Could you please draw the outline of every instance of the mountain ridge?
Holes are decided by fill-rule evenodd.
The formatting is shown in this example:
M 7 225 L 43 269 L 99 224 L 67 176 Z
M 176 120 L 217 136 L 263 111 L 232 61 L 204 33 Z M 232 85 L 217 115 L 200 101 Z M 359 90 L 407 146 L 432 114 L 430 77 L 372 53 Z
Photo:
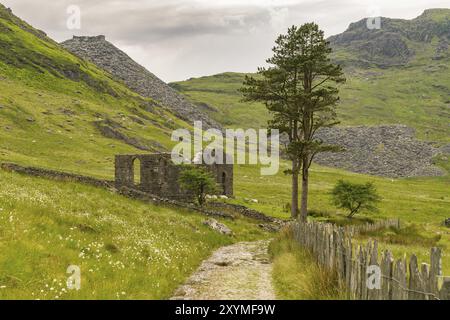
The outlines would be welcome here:
M 337 167 L 356 172 L 395 177 L 401 176 L 442 175 L 443 171 L 432 165 L 438 163 L 449 169 L 447 148 L 450 144 L 450 78 L 448 74 L 450 66 L 450 57 L 447 43 L 450 30 L 450 10 L 431 9 L 411 20 L 381 18 L 381 30 L 368 30 L 364 19 L 351 24 L 345 32 L 330 38 L 333 49 L 332 58 L 337 63 L 343 62 L 347 83 L 340 87 L 340 103 L 338 113 L 341 126 L 322 134 L 321 139 L 334 143 L 339 142 L 350 151 L 339 155 L 325 155 L 318 160 L 321 164 Z M 227 72 L 220 74 L 171 83 L 172 87 L 184 94 L 211 116 L 228 127 L 248 127 L 249 122 L 254 127 L 266 127 L 270 116 L 263 104 L 253 104 L 243 103 L 240 91 L 246 73 Z M 420 29 L 422 22 L 426 26 Z
M 346 65 L 357 64 L 365 67 L 374 66 L 385 68 L 393 66 L 400 66 L 405 65 L 415 58 L 417 54 L 433 41 L 437 41 L 437 44 L 432 44 L 435 48 L 435 54 L 433 58 L 438 60 L 447 58 L 448 54 L 447 50 L 439 50 L 447 46 L 450 38 L 450 9 L 427 9 L 419 16 L 413 19 L 397 19 L 380 17 L 380 28 L 368 29 L 367 24 L 368 18 L 362 19 L 349 25 L 349 26 L 343 33 L 329 37 L 328 40 L 335 51 L 333 58 L 339 63 Z M 354 53 L 353 58 L 349 59 L 349 51 Z

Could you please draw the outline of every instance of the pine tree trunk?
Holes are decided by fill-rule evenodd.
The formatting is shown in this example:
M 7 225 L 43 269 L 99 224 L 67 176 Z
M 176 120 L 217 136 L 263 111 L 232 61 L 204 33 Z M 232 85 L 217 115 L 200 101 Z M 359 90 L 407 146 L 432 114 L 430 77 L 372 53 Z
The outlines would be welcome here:
M 307 221 L 308 211 L 308 204 L 309 172 L 309 159 L 306 155 L 303 160 L 302 171 L 302 182 L 301 201 L 300 218 L 302 222 L 306 222 Z
M 291 218 L 296 219 L 298 216 L 298 199 L 299 191 L 298 184 L 299 186 L 299 181 L 298 165 L 296 160 L 294 160 L 292 164 L 292 189 L 291 210 Z

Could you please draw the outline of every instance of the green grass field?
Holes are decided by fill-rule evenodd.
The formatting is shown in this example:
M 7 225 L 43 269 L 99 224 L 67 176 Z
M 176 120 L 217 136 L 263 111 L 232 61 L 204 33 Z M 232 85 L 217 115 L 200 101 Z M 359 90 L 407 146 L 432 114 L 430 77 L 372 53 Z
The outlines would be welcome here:
M 117 195 L 109 191 L 84 185 L 28 177 L 0 170 L 0 299 L 166 299 L 198 266 L 216 248 L 239 241 L 249 241 L 269 237 L 254 222 L 243 219 L 224 221 L 236 234 L 232 237 L 221 235 L 203 225 L 205 216 L 181 210 L 154 206 Z M 66 270 L 69 265 L 78 265 L 81 269 L 81 291 L 71 291 L 66 288 Z
M 391 179 L 357 174 L 335 169 L 314 165 L 312 169 L 309 202 L 309 209 L 319 214 L 314 219 L 325 222 L 354 223 L 360 223 L 359 218 L 382 219 L 399 218 L 405 227 L 415 223 L 417 227 L 411 235 L 417 237 L 417 241 L 401 241 L 402 236 L 384 237 L 367 236 L 357 239 L 362 243 L 370 238 L 377 239 L 382 243 L 381 247 L 392 249 L 396 257 L 405 254 L 417 253 L 422 262 L 429 262 L 429 251 L 432 246 L 438 246 L 444 249 L 443 266 L 446 274 L 450 275 L 450 233 L 449 229 L 442 226 L 443 221 L 448 217 L 450 205 L 450 176 L 430 178 Z M 285 210 L 286 204 L 290 203 L 290 177 L 283 174 L 283 170 L 288 168 L 288 163 L 283 163 L 279 174 L 275 176 L 260 176 L 259 168 L 255 166 L 238 166 L 235 171 L 235 188 L 236 198 L 230 201 L 248 206 L 273 216 L 281 218 L 289 218 L 290 213 Z M 379 213 L 361 214 L 353 222 L 345 218 L 343 211 L 337 209 L 332 205 L 329 193 L 339 178 L 358 183 L 373 182 L 383 199 L 379 206 Z M 438 241 L 430 242 L 425 239 L 439 236 Z M 251 202 L 256 199 L 258 203 Z

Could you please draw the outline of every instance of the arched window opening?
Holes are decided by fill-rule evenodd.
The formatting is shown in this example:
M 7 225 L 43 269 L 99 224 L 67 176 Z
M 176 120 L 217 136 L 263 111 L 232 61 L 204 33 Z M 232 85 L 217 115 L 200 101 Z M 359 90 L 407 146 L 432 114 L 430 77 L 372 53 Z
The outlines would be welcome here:
M 226 195 L 227 194 L 226 179 L 226 172 L 223 172 L 222 174 L 222 178 L 221 182 L 223 190 L 223 195 Z
M 141 183 L 141 162 L 137 157 L 133 162 L 133 174 L 134 184 L 135 186 L 139 186 Z

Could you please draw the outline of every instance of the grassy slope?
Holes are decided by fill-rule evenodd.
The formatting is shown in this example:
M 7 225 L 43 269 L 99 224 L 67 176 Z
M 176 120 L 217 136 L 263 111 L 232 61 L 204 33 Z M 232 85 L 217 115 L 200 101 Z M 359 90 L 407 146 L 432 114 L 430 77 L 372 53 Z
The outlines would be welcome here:
M 216 247 L 236 241 L 267 237 L 254 223 L 243 219 L 225 222 L 237 235 L 232 238 L 219 235 L 202 225 L 204 216 L 168 208 L 161 208 L 124 198 L 104 190 L 72 183 L 65 183 L 27 177 L 0 171 L 0 299 L 34 298 L 38 299 L 69 298 L 94 299 L 139 298 L 168 298 L 172 292 L 198 265 Z M 120 141 L 103 137 L 93 124 L 94 121 L 109 119 L 121 125 L 120 131 L 151 143 L 156 142 L 167 149 L 171 146 L 170 136 L 173 128 L 188 126 L 152 102 L 137 95 L 94 66 L 70 54 L 0 6 L 0 160 L 79 173 L 112 179 L 114 172 L 114 155 L 120 153 L 139 153 L 143 152 Z M 66 268 L 71 264 L 80 265 L 82 272 L 82 290 L 78 292 L 65 292 Z M 153 112 L 144 111 L 148 105 L 153 106 Z
M 267 237 L 255 223 L 242 219 L 224 222 L 237 234 L 232 238 L 218 234 L 203 225 L 204 216 L 183 211 L 149 205 L 117 195 L 106 190 L 83 185 L 33 178 L 0 171 L 0 250 L 0 299 L 159 299 L 168 298 L 171 294 L 213 249 L 237 241 L 260 239 Z M 81 291 L 65 291 L 66 270 L 69 265 L 78 265 L 81 269 Z
M 132 137 L 137 137 L 151 145 L 155 142 L 162 146 L 154 148 L 171 147 L 170 137 L 173 127 L 186 127 L 187 125 L 156 105 L 153 112 L 146 111 L 146 106 L 154 104 L 151 100 L 142 98 L 129 90 L 123 85 L 112 80 L 109 75 L 90 64 L 81 60 L 62 49 L 54 42 L 46 38 L 40 38 L 25 30 L 26 24 L 6 14 L 0 6 L 0 105 L 0 160 L 12 161 L 26 164 L 68 170 L 77 172 L 81 164 L 90 175 L 110 176 L 113 171 L 113 155 L 119 153 L 134 153 L 143 152 L 118 140 L 114 140 L 103 137 L 93 124 L 94 121 L 109 119 L 114 121 L 122 126 L 121 131 Z M 77 75 L 71 78 L 67 76 L 68 70 Z M 138 118 L 140 122 L 132 121 L 133 117 Z
M 319 265 L 307 250 L 302 249 L 293 237 L 292 233 L 286 230 L 279 235 L 271 244 L 269 249 L 273 262 L 273 282 L 276 290 L 276 294 L 279 299 L 288 300 L 328 300 L 345 299 L 344 290 L 340 286 L 336 275 L 327 271 Z
M 358 125 L 403 124 L 416 128 L 419 138 L 446 143 L 450 142 L 450 128 L 447 123 L 450 116 L 448 107 L 450 82 L 448 75 L 449 61 L 445 62 L 446 67 L 433 72 L 426 71 L 431 63 L 423 64 L 419 61 L 414 66 L 386 70 L 376 69 L 347 71 L 347 83 L 341 87 L 341 102 L 338 113 L 342 125 Z M 229 127 L 267 127 L 268 114 L 263 105 L 255 103 L 247 104 L 241 101 L 242 97 L 237 90 L 242 86 L 244 74 L 234 73 L 226 73 L 207 77 L 198 78 L 172 84 L 172 86 L 184 94 L 194 102 L 199 103 L 204 102 L 218 110 L 209 112 L 213 118 Z M 438 66 L 444 62 L 433 61 L 430 66 Z
M 450 248 L 450 232 L 440 224 L 448 217 L 448 210 L 450 206 L 450 177 L 403 179 L 393 180 L 384 178 L 351 173 L 345 171 L 313 165 L 311 172 L 309 206 L 311 211 L 323 213 L 327 216 L 314 219 L 344 223 L 349 223 L 343 216 L 345 212 L 336 210 L 331 203 L 329 193 L 338 179 L 342 179 L 361 183 L 370 181 L 374 183 L 383 199 L 378 213 L 360 216 L 376 219 L 399 218 L 405 225 L 417 224 L 419 230 L 417 231 L 418 241 L 402 243 L 400 236 L 385 242 L 383 248 L 390 247 L 398 257 L 406 253 L 417 253 L 422 262 L 429 261 L 430 241 L 421 241 L 428 237 L 440 236 L 439 240 L 432 243 L 443 248 L 445 253 L 443 265 L 446 275 L 450 274 L 450 256 L 448 252 Z M 287 163 L 282 163 L 279 174 L 272 177 L 261 177 L 258 167 L 244 166 L 238 166 L 235 172 L 236 176 L 235 187 L 236 198 L 233 202 L 243 204 L 277 217 L 287 218 L 290 214 L 283 209 L 290 200 L 290 178 L 281 172 L 289 167 Z M 259 203 L 253 203 L 245 199 L 257 199 Z M 367 237 L 359 240 L 364 242 Z M 386 238 L 378 237 L 381 241 Z
M 229 72 L 211 76 L 207 76 L 199 78 L 193 78 L 186 81 L 169 84 L 175 89 L 186 95 L 191 101 L 198 104 L 205 103 L 209 105 L 213 109 L 205 109 L 206 112 L 217 121 L 228 127 L 248 128 L 249 127 L 266 127 L 269 116 L 264 106 L 258 103 L 248 103 L 242 101 L 242 97 L 238 91 L 242 86 L 246 74 Z

